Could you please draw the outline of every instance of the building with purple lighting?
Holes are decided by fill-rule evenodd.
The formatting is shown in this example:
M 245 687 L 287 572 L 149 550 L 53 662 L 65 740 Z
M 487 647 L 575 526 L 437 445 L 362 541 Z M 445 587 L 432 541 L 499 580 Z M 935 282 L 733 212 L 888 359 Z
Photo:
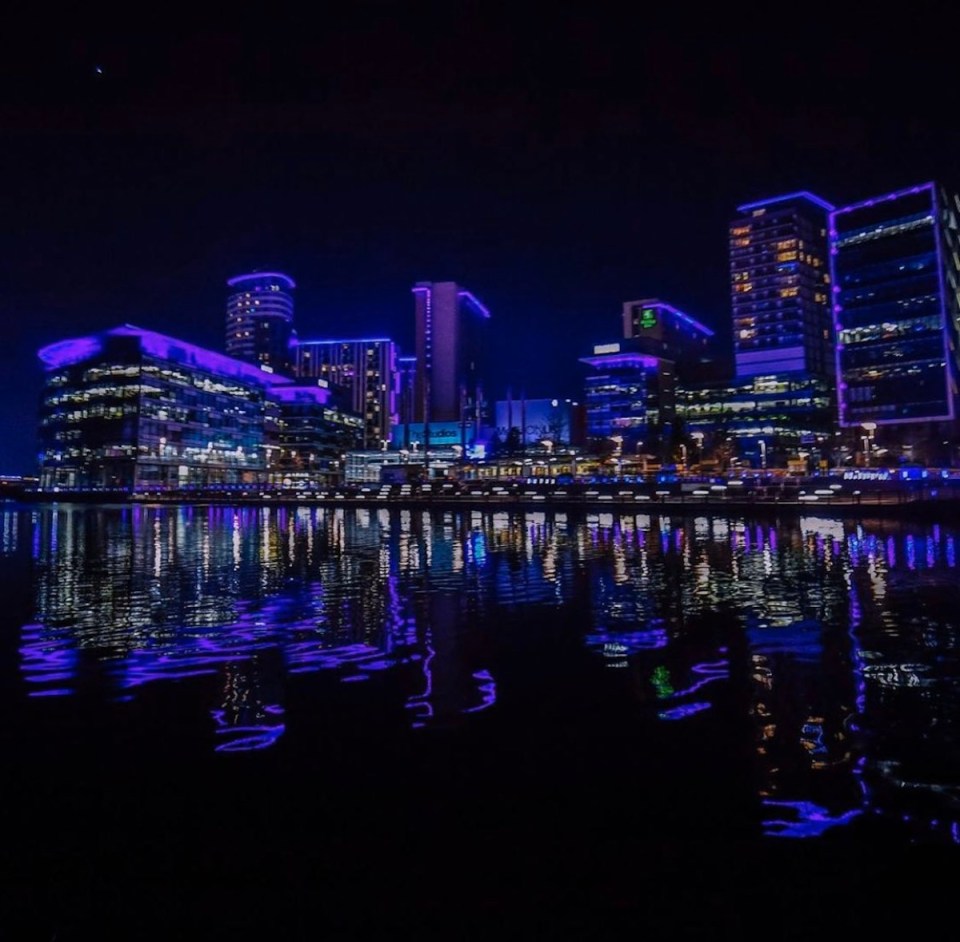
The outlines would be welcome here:
M 831 266 L 833 274 L 833 310 L 838 341 L 836 347 L 839 419 L 842 428 L 867 430 L 862 451 L 868 463 L 872 450 L 879 458 L 888 447 L 894 454 L 934 463 L 953 463 L 952 442 L 956 434 L 958 383 L 958 343 L 960 264 L 958 257 L 958 199 L 933 183 L 922 184 L 837 209 L 830 214 Z
M 413 356 L 397 356 L 398 397 L 398 414 L 399 422 L 403 430 L 401 447 L 410 448 L 410 425 L 414 422 L 416 412 L 415 407 L 416 373 L 417 358 Z
M 397 362 L 398 356 L 396 344 L 388 338 L 325 340 L 300 341 L 294 348 L 294 373 L 300 379 L 325 380 L 333 386 L 344 390 L 347 409 L 362 417 L 362 448 L 379 448 L 382 441 L 390 439 L 393 428 L 399 423 L 399 405 L 400 379 Z
M 625 339 L 618 342 L 596 345 L 591 356 L 579 359 L 592 370 L 585 380 L 585 399 L 587 434 L 591 440 L 611 439 L 617 441 L 622 454 L 649 454 L 669 456 L 675 416 L 675 367 L 672 361 L 642 351 L 638 339 Z
M 40 418 L 40 489 L 101 489 L 131 492 L 144 490 L 259 483 L 267 471 L 268 430 L 266 421 L 268 392 L 274 384 L 290 382 L 245 362 L 129 324 L 101 333 L 51 344 L 38 352 L 46 371 Z
M 731 287 L 736 373 L 739 378 L 801 371 L 813 376 L 830 377 L 834 369 L 832 325 L 829 306 L 829 274 L 827 236 L 827 215 L 834 207 L 814 194 L 804 191 L 741 205 L 729 228 Z
M 281 374 L 289 374 L 293 367 L 291 348 L 295 341 L 293 291 L 295 287 L 293 279 L 284 274 L 276 272 L 253 272 L 228 279 L 227 284 L 232 291 L 228 294 L 225 327 L 225 349 L 229 356 L 265 367 Z
M 328 387 L 297 387 L 291 380 L 251 364 L 155 332 L 125 325 L 101 333 L 54 343 L 38 351 L 46 373 L 40 411 L 40 489 L 44 491 L 109 491 L 129 493 L 263 485 L 296 471 L 311 473 L 316 480 L 336 477 L 343 453 L 358 442 L 360 420 L 338 410 Z
M 488 326 L 491 313 L 472 293 L 453 282 L 418 282 L 413 289 L 415 301 L 415 339 L 416 367 L 413 403 L 414 419 L 428 426 L 435 421 L 452 421 L 469 423 L 477 430 L 487 420 L 487 406 L 483 388 Z

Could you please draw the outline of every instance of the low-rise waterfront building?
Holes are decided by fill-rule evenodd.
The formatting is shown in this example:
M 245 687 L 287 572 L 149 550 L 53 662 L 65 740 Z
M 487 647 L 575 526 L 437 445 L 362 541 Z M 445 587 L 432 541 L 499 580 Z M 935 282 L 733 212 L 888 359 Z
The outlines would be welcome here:
M 128 493 L 263 485 L 282 456 L 308 448 L 310 453 L 326 456 L 332 443 L 352 424 L 330 405 L 323 389 L 310 393 L 307 406 L 293 389 L 293 381 L 261 367 L 131 324 L 98 333 L 54 343 L 38 351 L 46 372 L 40 410 L 40 489 L 46 491 L 108 491 Z M 300 414 L 305 406 L 310 417 Z

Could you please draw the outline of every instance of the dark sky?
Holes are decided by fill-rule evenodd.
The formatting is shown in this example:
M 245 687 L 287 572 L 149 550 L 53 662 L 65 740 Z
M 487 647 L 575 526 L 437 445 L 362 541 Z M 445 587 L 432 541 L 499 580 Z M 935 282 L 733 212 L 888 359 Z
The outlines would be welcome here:
M 36 405 L 43 378 L 35 350 L 46 343 L 128 322 L 220 349 L 227 277 L 250 269 L 280 269 L 296 278 L 297 327 L 301 338 L 388 334 L 412 352 L 414 281 L 457 279 L 492 309 L 497 358 L 491 391 L 499 398 L 508 384 L 531 395 L 577 395 L 584 372 L 576 358 L 619 335 L 622 300 L 661 296 L 729 336 L 726 228 L 736 204 L 803 188 L 839 204 L 934 178 L 955 187 L 960 141 L 955 113 L 956 57 L 950 31 L 931 29 L 931 16 L 846 30 L 815 25 L 730 32 L 732 20 L 751 18 L 727 6 L 726 21 L 656 25 L 640 18 L 617 19 L 560 4 L 540 21 L 520 18 L 507 6 L 453 2 L 440 6 L 360 3 L 322 7 L 319 23 L 271 14 L 248 27 L 179 23 L 175 34 L 151 27 L 135 32 L 84 22 L 53 36 L 37 29 L 7 30 L 0 70 L 0 133 L 3 344 L 0 473 L 34 471 Z

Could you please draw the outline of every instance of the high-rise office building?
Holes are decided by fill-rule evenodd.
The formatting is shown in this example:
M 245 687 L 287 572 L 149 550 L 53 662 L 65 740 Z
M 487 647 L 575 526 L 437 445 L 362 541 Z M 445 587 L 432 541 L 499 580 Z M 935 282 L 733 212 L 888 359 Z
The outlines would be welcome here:
M 415 300 L 415 331 L 416 373 L 414 393 L 414 415 L 416 420 L 428 424 L 437 421 L 467 422 L 478 427 L 485 419 L 487 410 L 483 386 L 486 337 L 490 312 L 472 293 L 453 282 L 418 282 L 413 289 Z
M 294 370 L 298 378 L 323 380 L 345 391 L 345 407 L 363 418 L 363 448 L 380 448 L 382 442 L 390 439 L 392 429 L 398 422 L 399 379 L 396 344 L 386 337 L 370 339 L 318 340 L 298 342 L 294 350 L 295 363 Z
M 960 261 L 958 257 L 957 219 L 960 208 L 959 200 L 931 182 L 840 208 L 830 215 L 831 261 L 833 276 L 833 309 L 838 340 L 836 348 L 840 426 L 900 426 L 904 445 L 912 435 L 906 426 L 951 421 L 957 416 Z
M 829 272 L 827 242 L 827 214 L 834 208 L 821 198 L 804 191 L 742 205 L 729 228 L 730 262 L 736 374 L 741 377 L 803 371 L 812 376 L 829 377 L 834 371 L 832 327 L 829 303 Z
M 293 292 L 295 285 L 294 280 L 285 274 L 274 272 L 253 272 L 228 279 L 227 284 L 231 291 L 227 300 L 225 329 L 226 353 L 232 357 L 256 364 L 281 374 L 289 374 L 292 368 L 291 346 L 295 342 Z
M 713 360 L 709 344 L 715 333 L 692 317 L 673 306 L 656 298 L 623 302 L 622 314 L 624 338 L 636 340 L 638 350 L 673 361 L 680 379 L 697 379 L 709 370 Z

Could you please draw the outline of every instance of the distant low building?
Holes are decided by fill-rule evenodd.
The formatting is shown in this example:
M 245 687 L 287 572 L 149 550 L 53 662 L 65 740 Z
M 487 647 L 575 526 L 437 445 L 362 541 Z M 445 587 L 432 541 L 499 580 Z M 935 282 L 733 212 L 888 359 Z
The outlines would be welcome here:
M 577 441 L 579 404 L 569 399 L 552 398 L 518 399 L 498 400 L 495 405 L 495 416 L 494 435 L 499 444 L 505 445 L 511 441 L 511 434 L 521 447 L 537 446 L 549 441 L 549 447 L 567 446 Z

